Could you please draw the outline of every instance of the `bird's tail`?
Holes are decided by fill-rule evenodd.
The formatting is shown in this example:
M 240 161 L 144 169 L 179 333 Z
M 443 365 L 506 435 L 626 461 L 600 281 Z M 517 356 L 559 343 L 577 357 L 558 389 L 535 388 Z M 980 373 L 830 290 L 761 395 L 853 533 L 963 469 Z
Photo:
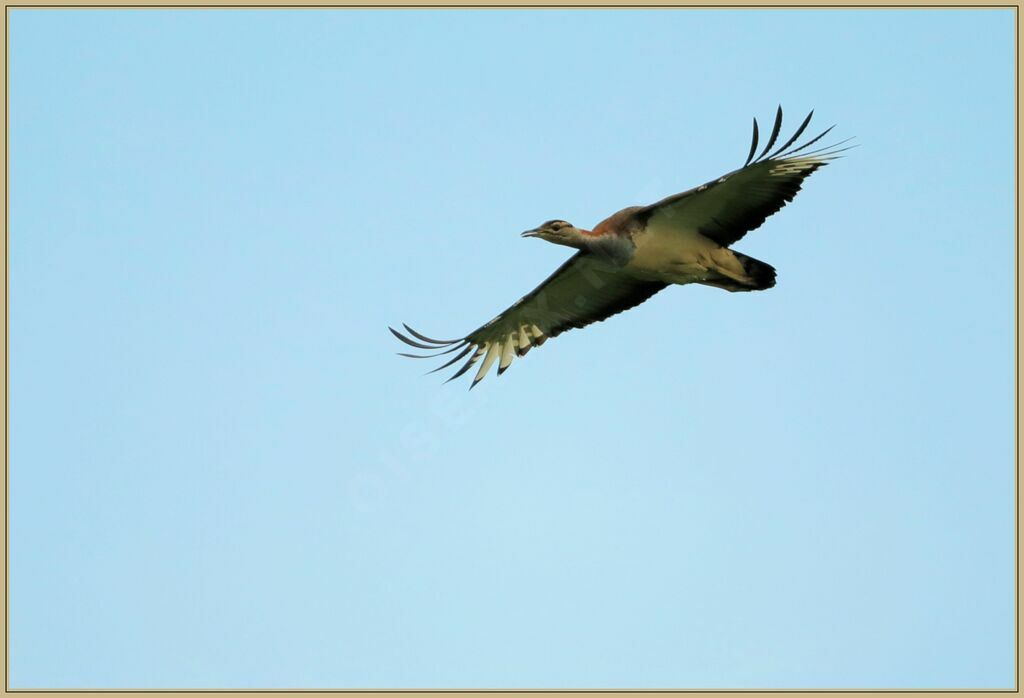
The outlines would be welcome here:
M 733 250 L 729 250 L 742 268 L 742 275 L 738 274 L 733 270 L 719 269 L 718 274 L 715 278 L 704 281 L 703 284 L 716 287 L 735 292 L 742 291 L 764 290 L 775 286 L 776 269 L 771 265 Z
M 752 285 L 747 290 L 764 290 L 775 286 L 776 272 L 774 267 L 766 263 L 733 250 L 733 253 L 743 266 L 744 270 Z

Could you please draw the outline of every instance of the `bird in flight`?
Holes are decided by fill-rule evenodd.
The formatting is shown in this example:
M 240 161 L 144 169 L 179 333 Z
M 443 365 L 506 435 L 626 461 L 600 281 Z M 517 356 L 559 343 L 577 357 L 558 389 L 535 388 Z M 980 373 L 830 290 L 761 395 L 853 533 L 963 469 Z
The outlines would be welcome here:
M 533 347 L 572 328 L 581 328 L 637 306 L 671 284 L 699 283 L 733 292 L 763 290 L 774 287 L 776 270 L 770 265 L 729 248 L 795 197 L 805 178 L 837 157 L 847 140 L 811 150 L 833 127 L 800 145 L 796 144 L 814 116 L 811 111 L 788 141 L 774 149 L 783 123 L 780 105 L 767 143 L 757 156 L 758 124 L 754 118 L 752 143 L 744 166 L 695 188 L 644 206 L 631 206 L 617 212 L 587 231 L 557 218 L 521 234 L 525 238 L 537 238 L 578 250 L 541 284 L 495 318 L 460 339 L 434 340 L 402 323 L 408 335 L 388 327 L 404 344 L 433 353 L 400 355 L 415 358 L 433 358 L 455 353 L 432 374 L 465 359 L 449 381 L 464 374 L 480 362 L 470 389 L 483 379 L 497 360 L 499 376 L 510 366 L 514 356 L 522 357 Z

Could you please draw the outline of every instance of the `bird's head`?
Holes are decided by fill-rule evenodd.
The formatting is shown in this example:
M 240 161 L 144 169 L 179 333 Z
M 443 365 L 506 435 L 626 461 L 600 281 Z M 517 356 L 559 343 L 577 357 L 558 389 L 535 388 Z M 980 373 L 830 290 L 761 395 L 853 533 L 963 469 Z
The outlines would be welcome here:
M 546 222 L 534 229 L 523 232 L 521 237 L 536 237 L 557 244 L 580 248 L 583 243 L 583 233 L 567 221 L 557 219 Z

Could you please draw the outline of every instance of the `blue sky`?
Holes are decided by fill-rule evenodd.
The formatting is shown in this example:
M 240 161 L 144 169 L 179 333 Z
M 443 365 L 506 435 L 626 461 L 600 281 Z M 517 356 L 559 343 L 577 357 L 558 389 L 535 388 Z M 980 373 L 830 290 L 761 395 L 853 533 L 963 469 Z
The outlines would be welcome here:
M 1013 682 L 1013 16 L 1012 11 L 10 11 L 10 680 L 12 687 L 1010 687 Z M 706 287 L 673 288 L 611 321 L 563 335 L 473 390 L 421 375 L 427 367 L 401 358 L 385 326 L 405 321 L 432 335 L 459 336 L 485 322 L 548 275 L 570 251 L 517 234 L 555 216 L 588 228 L 623 206 L 654 201 L 738 167 L 747 153 L 751 116 L 767 122 L 781 102 L 790 132 L 808 110 L 862 146 L 812 177 L 794 202 L 735 247 L 778 268 L 778 286 L 764 293 L 732 294 Z

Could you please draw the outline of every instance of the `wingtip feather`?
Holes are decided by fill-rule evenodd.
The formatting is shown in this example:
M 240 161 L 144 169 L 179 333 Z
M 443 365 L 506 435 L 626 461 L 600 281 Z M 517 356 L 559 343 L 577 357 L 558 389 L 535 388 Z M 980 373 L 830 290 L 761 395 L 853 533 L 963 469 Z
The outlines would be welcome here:
M 394 336 L 404 343 L 415 348 L 426 349 L 432 349 L 436 348 L 435 346 L 421 343 L 413 340 L 407 337 L 389 326 L 388 328 Z
M 412 336 L 420 340 L 439 345 L 449 345 L 461 341 L 457 339 L 451 340 L 439 340 L 428 337 L 416 331 L 407 324 L 403 322 L 402 325 Z
M 744 165 L 744 167 L 750 164 L 756 150 L 758 142 L 758 126 L 756 116 L 753 120 L 753 131 L 752 140 L 749 153 Z
M 795 132 L 786 143 L 781 146 L 770 155 L 769 154 L 768 159 L 773 159 L 792 145 L 802 134 L 809 124 L 815 111 L 812 109 Z
M 771 133 L 768 141 L 760 155 L 756 158 L 754 162 L 760 162 L 765 156 L 775 143 L 781 130 L 783 112 L 781 106 L 779 104 Z

